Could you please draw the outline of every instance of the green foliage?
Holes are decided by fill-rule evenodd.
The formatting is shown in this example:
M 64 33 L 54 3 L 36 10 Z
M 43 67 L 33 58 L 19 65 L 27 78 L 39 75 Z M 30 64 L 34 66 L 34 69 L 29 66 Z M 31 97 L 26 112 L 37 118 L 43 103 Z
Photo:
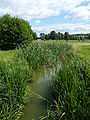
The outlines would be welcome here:
M 88 34 L 88 38 L 90 41 L 90 34 Z
M 0 49 L 13 49 L 17 46 L 23 44 L 25 44 L 30 43 L 33 38 L 33 31 L 32 31 L 30 26 L 29 26 L 28 22 L 27 22 L 24 20 L 16 17 L 12 17 L 8 14 L 5 15 L 1 17 L 0 18 Z
M 70 38 L 69 33 L 67 32 L 65 32 L 64 37 L 65 40 L 69 40 Z
M 28 47 L 25 47 L 21 49 L 21 47 L 18 51 L 17 49 L 17 57 L 22 58 L 20 59 L 24 58 L 29 64 L 31 66 L 35 69 L 40 67 L 42 65 L 47 65 L 51 66 L 58 63 L 61 59 L 63 61 L 65 59 L 71 59 L 71 58 L 73 55 L 73 51 L 71 46 L 66 43 L 66 44 L 61 43 L 53 41 L 36 41 L 32 42 Z
M 55 31 L 51 31 L 49 37 L 50 39 L 55 40 L 56 40 L 56 32 Z
M 44 33 L 40 33 L 40 37 L 42 41 L 43 40 L 45 39 L 45 34 Z
M 30 69 L 27 63 L 23 60 L 18 60 L 18 61 L 10 63 L 0 62 L 0 120 L 15 120 L 20 113 L 21 110 L 23 105 L 25 93 L 26 84 L 26 80 L 29 79 L 30 75 Z
M 54 81 L 53 80 L 53 85 L 54 97 L 55 97 L 58 104 L 58 106 L 60 110 L 57 114 L 56 112 L 56 119 L 59 119 L 58 113 L 60 113 L 61 117 L 64 113 L 64 117 L 63 115 L 62 120 L 89 120 L 89 116 L 90 106 L 89 108 L 90 95 L 89 97 L 90 92 L 89 88 L 90 84 L 89 79 L 90 81 L 90 64 L 87 63 L 78 59 L 73 59 L 72 61 L 68 62 L 66 62 L 62 63 L 62 66 L 59 71 Z
M 33 39 L 36 40 L 37 39 L 37 35 L 34 31 L 33 33 Z
M 82 41 L 90 39 L 90 34 L 69 34 L 69 32 L 65 32 L 64 34 L 60 32 L 56 33 L 55 31 L 51 31 L 51 32 L 47 34 L 43 33 L 40 34 L 41 37 L 39 37 L 43 40 L 51 40 L 49 39 L 53 40 L 57 40 L 55 39 L 60 40 L 65 40 L 63 39 L 68 40 L 79 40 L 80 41 L 81 40 Z
M 59 40 L 63 40 L 64 38 L 64 37 L 63 33 L 58 32 L 57 35 L 57 39 Z
M 15 120 L 18 114 L 20 114 L 23 105 L 25 93 L 26 81 L 30 79 L 32 76 L 32 70 L 36 70 L 38 68 L 42 65 L 48 65 L 50 66 L 55 65 L 58 63 L 62 63 L 59 71 L 55 79 L 55 81 L 53 81 L 53 89 L 56 100 L 54 101 L 55 105 L 55 112 L 53 111 L 48 111 L 48 114 L 45 119 L 50 120 L 54 119 L 56 120 L 60 119 L 67 120 L 65 119 L 72 120 L 78 120 L 76 119 L 83 120 L 88 120 L 89 116 L 89 103 L 90 99 L 89 95 L 90 93 L 89 88 L 90 84 L 89 79 L 90 81 L 90 67 L 89 69 L 90 64 L 87 63 L 77 59 L 72 59 L 74 56 L 73 50 L 71 46 L 66 43 L 67 42 L 63 43 L 56 41 L 43 41 L 37 42 L 39 41 L 34 41 L 28 46 L 27 46 L 20 48 L 16 51 L 16 59 L 10 63 L 0 62 L 0 119 L 3 120 Z M 88 48 L 89 50 L 89 45 Z
M 0 61 L 6 61 L 4 62 L 12 61 L 14 59 L 15 55 L 15 50 L 9 50 L 7 51 L 0 51 Z
M 45 40 L 49 40 L 49 38 L 50 34 L 45 34 Z

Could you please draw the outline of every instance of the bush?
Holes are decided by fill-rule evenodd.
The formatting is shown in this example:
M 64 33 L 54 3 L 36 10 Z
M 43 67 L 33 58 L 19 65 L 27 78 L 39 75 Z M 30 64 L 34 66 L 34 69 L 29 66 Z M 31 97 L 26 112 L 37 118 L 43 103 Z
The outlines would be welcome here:
M 9 49 L 13 49 L 18 45 L 30 43 L 33 38 L 33 31 L 32 31 L 30 26 L 29 26 L 28 22 L 22 19 L 16 17 L 12 17 L 8 14 L 5 15 L 1 17 L 0 18 L 0 49 L 5 49 L 3 50 Z

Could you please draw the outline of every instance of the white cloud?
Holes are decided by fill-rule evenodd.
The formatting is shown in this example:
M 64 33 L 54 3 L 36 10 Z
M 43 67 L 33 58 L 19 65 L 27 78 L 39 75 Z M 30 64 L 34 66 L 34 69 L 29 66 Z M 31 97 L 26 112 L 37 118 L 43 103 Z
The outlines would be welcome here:
M 40 20 L 36 20 L 35 23 L 36 24 L 40 24 L 41 21 Z
M 80 23 L 74 24 L 66 23 L 64 24 L 59 24 L 44 26 L 36 27 L 32 27 L 32 29 L 38 33 L 39 33 L 43 32 L 48 33 L 53 30 L 55 30 L 57 32 L 63 32 L 67 31 L 71 33 L 90 33 L 90 24 L 78 24 Z
M 90 3 L 86 6 L 80 6 L 75 8 L 70 11 L 69 16 L 76 18 L 76 19 L 81 18 L 84 20 L 89 20 L 90 18 Z
M 29 20 L 33 18 L 44 18 L 52 16 L 56 16 L 60 15 L 61 11 L 63 10 L 68 13 L 70 14 L 68 15 L 72 17 L 79 18 L 90 19 L 90 4 L 89 4 L 86 6 L 80 6 L 82 7 L 78 6 L 83 2 L 86 1 L 90 2 L 90 0 L 0 0 L 0 16 L 6 13 L 10 13 L 10 14 L 15 16 L 15 15 L 23 18 L 27 20 Z

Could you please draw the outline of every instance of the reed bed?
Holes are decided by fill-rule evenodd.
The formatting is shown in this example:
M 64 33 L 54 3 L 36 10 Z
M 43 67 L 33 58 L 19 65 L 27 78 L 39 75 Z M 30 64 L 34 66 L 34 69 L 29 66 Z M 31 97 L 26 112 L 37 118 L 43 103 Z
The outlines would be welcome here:
M 54 101 L 54 107 L 55 111 L 49 110 L 48 109 L 48 114 L 45 118 L 45 119 L 50 120 L 61 120 L 59 119 L 66 120 L 88 120 L 89 118 L 89 106 L 90 96 L 89 98 L 90 93 L 89 88 L 90 84 L 89 79 L 90 81 L 90 67 L 89 69 L 90 64 L 81 60 L 77 59 L 73 49 L 72 50 L 72 46 L 66 43 L 62 43 L 55 41 L 35 41 L 30 44 L 31 45 L 20 47 L 20 48 L 16 50 L 16 54 L 15 59 L 11 63 L 9 62 L 0 62 L 0 120 L 14 120 L 18 119 L 18 116 L 20 116 L 21 112 L 25 99 L 25 93 L 27 81 L 30 81 L 33 75 L 33 71 L 34 71 L 39 68 L 43 65 L 50 66 L 56 65 L 59 63 L 62 65 L 56 77 L 53 81 L 52 85 L 53 89 Z M 43 117 L 42 120 L 44 119 Z
M 29 79 L 30 75 L 30 70 L 28 64 L 23 60 L 19 60 L 18 62 L 14 62 L 10 63 L 0 62 L 0 120 L 15 120 L 20 114 L 21 109 L 22 109 L 25 97 L 24 98 L 25 94 L 26 84 L 26 80 Z
M 75 58 L 74 59 L 68 62 L 64 61 L 62 64 L 62 66 L 59 71 L 56 77 L 53 81 L 53 92 L 54 98 L 53 96 L 54 102 L 54 111 L 50 111 L 47 120 L 80 120 L 89 120 L 90 116 L 90 83 L 90 63 L 88 63 L 79 59 Z
M 30 81 L 33 75 L 32 71 L 33 71 L 43 65 L 47 65 L 51 66 L 55 64 L 56 64 L 62 60 L 64 60 L 64 59 L 66 56 L 68 61 L 73 55 L 72 48 L 70 45 L 66 44 L 59 43 L 55 42 L 32 42 L 29 46 L 25 46 L 20 48 L 16 50 L 16 53 L 13 61 L 4 62 L 0 62 L 0 120 L 14 120 L 18 119 L 18 118 L 21 114 L 21 110 L 23 106 L 25 99 L 25 93 L 27 81 Z
M 30 45 L 23 48 L 21 48 L 18 50 L 17 51 L 17 57 L 21 59 L 23 58 L 28 62 L 30 66 L 32 66 L 33 69 L 36 69 L 43 65 L 47 65 L 51 66 L 57 64 L 59 61 L 59 64 L 62 60 L 67 59 L 67 60 L 71 59 L 74 54 L 73 55 L 73 50 L 71 46 L 72 45 L 69 45 L 66 43 L 63 44 L 63 43 L 51 41 L 50 42 L 44 41 L 34 41 L 36 42 L 32 42 Z

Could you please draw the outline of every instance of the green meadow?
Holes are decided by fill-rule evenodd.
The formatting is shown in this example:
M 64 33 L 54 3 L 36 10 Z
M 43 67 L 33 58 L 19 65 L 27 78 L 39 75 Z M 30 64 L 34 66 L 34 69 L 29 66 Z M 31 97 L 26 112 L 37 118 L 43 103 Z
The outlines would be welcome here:
M 89 40 L 87 41 L 81 42 L 83 41 L 79 42 L 81 41 L 69 40 L 68 43 L 72 45 L 77 52 L 77 56 L 78 54 L 81 58 L 85 58 L 89 60 L 90 62 L 90 41 Z M 2 60 L 6 61 L 13 60 L 15 56 L 16 51 L 14 50 L 10 50 L 6 51 L 0 51 L 0 61 L 4 61 Z M 56 40 L 56 42 L 61 43 L 66 43 L 66 41 L 60 40 Z M 47 42 L 51 42 L 49 41 L 51 40 L 47 41 Z
M 0 51 L 0 61 L 7 61 L 5 62 L 12 61 L 14 58 L 15 54 L 15 50 L 9 50 L 7 51 Z

